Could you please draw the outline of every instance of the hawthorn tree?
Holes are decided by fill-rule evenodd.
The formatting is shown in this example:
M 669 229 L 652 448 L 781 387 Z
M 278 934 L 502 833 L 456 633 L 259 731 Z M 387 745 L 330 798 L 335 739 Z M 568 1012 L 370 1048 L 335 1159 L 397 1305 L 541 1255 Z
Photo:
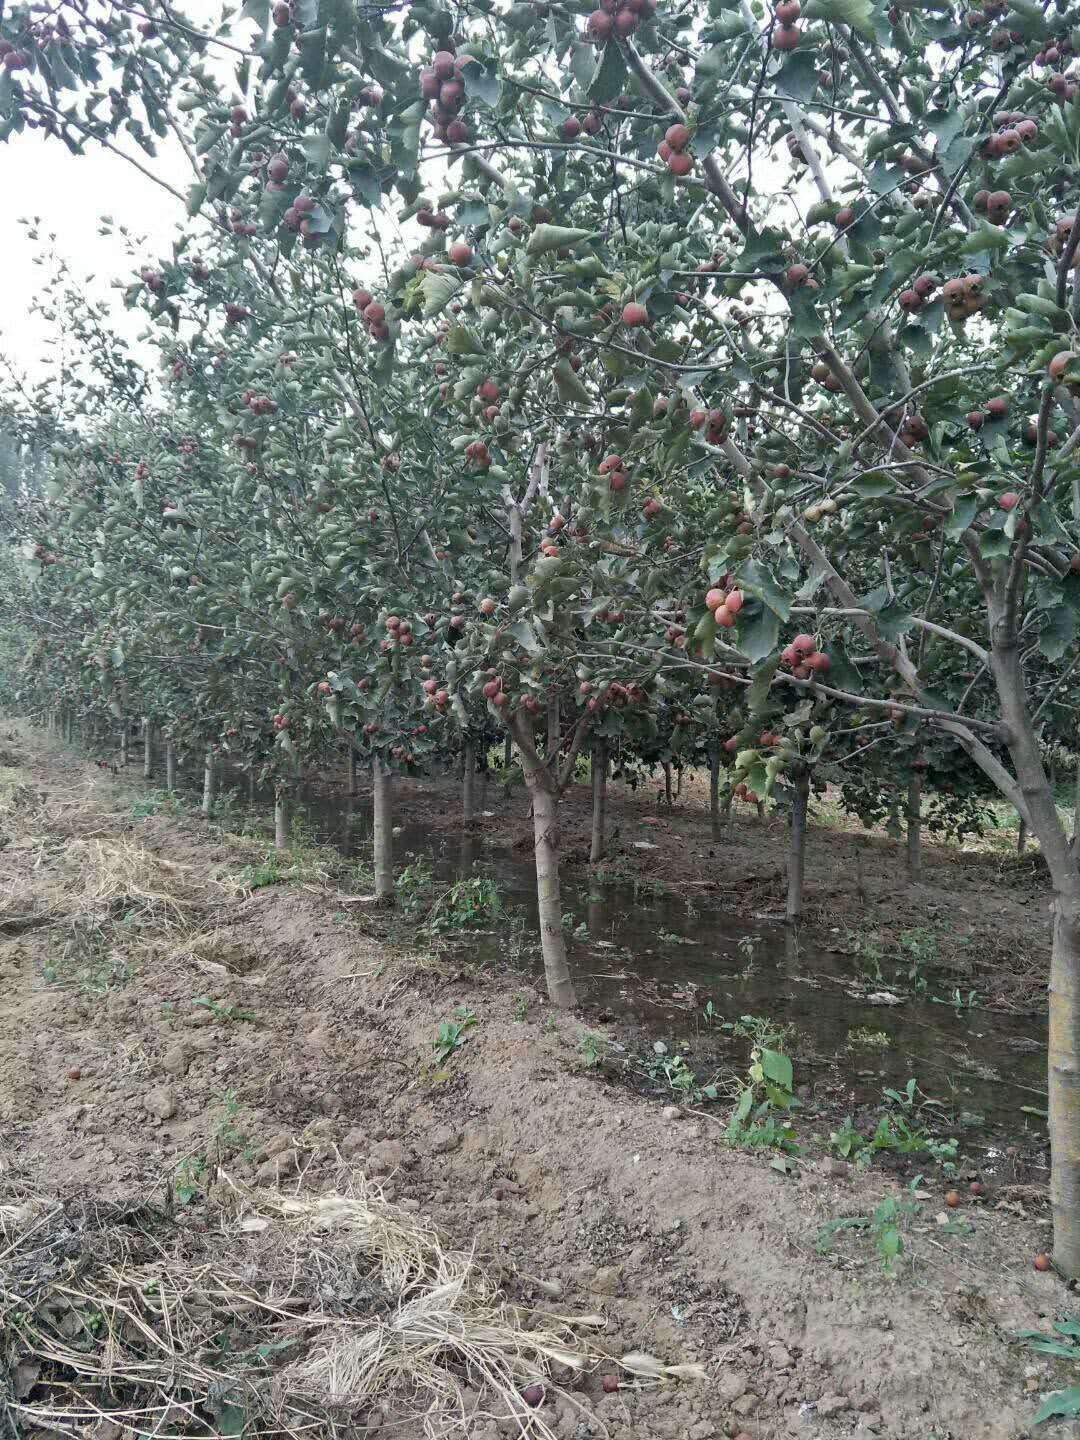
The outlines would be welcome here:
M 557 910 L 556 802 L 575 756 L 613 711 L 647 744 L 674 692 L 688 715 L 716 675 L 742 695 L 732 780 L 762 798 L 785 776 L 797 801 L 833 730 L 888 720 L 899 737 L 957 746 L 1037 836 L 1054 891 L 1049 1072 L 1056 1260 L 1067 1275 L 1080 1275 L 1080 878 L 1039 741 L 1038 706 L 1074 673 L 1080 588 L 1080 363 L 1077 359 L 1080 115 L 1072 69 L 1074 6 L 1005 0 L 936 8 L 858 0 L 658 6 L 651 0 L 608 0 L 590 14 L 556 2 L 360 11 L 310 0 L 248 0 L 240 18 L 204 34 L 171 9 L 107 7 L 100 21 L 62 3 L 46 24 L 21 7 L 4 13 L 0 115 L 9 134 L 34 123 L 75 145 L 148 140 L 143 122 L 179 138 L 193 170 L 187 201 L 200 240 L 143 265 L 130 293 L 174 338 L 174 384 L 195 394 L 208 460 L 153 563 L 201 575 L 190 548 L 213 532 L 222 573 L 192 608 L 230 653 L 244 613 L 289 707 L 303 684 L 331 687 L 307 714 L 370 740 L 378 774 L 469 721 L 464 693 L 512 731 L 532 794 L 542 915 Z M 553 996 L 573 998 L 561 937 L 544 921 L 545 961 Z M 321 610 L 374 638 L 359 665 L 338 630 L 316 647 Z M 429 667 L 414 667 L 412 636 L 418 615 L 434 615 Z M 390 210 L 415 244 L 396 244 Z

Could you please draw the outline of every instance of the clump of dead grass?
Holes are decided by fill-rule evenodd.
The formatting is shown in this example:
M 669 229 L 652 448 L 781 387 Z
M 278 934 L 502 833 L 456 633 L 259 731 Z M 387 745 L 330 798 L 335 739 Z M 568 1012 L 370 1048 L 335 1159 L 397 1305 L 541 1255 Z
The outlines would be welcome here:
M 0 1208 L 0 1334 L 10 1385 L 0 1388 L 0 1422 L 6 1410 L 14 1434 L 36 1425 L 69 1433 L 105 1418 L 143 1433 L 286 1435 L 344 1433 L 377 1406 L 403 1423 L 405 1432 L 437 1438 L 463 1426 L 466 1385 L 496 1417 L 513 1417 L 522 1433 L 553 1440 L 543 1413 L 525 1403 L 524 1387 L 589 1368 L 602 1357 L 585 1336 L 603 1320 L 545 1314 L 515 1307 L 471 1253 L 447 1248 L 436 1229 L 420 1217 L 393 1205 L 362 1175 L 343 1171 L 335 1194 L 282 1196 L 218 1181 L 205 1229 L 176 1225 L 168 1206 L 50 1204 Z

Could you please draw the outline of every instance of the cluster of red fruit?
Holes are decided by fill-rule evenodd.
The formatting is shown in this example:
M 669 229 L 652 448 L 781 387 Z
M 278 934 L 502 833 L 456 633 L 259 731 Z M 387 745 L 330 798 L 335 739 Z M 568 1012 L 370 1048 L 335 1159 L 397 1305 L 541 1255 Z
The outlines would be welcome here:
M 501 396 L 501 391 L 497 382 L 489 376 L 477 386 L 476 394 L 478 399 L 483 402 L 485 407 L 483 411 L 484 418 L 490 422 L 494 421 L 500 414 L 500 407 L 498 403 Z
M 942 297 L 951 320 L 961 321 L 980 311 L 985 303 L 985 277 L 977 273 L 972 273 L 962 277 L 955 277 L 946 281 L 942 289 Z
M 188 372 L 188 368 L 186 362 L 181 358 L 176 358 L 172 364 L 171 369 L 171 374 L 174 381 L 179 381 L 185 378 Z
M 485 471 L 489 469 L 491 464 L 491 456 L 488 446 L 481 440 L 475 440 L 465 447 L 464 453 L 467 460 L 478 470 Z
M 150 468 L 148 463 L 144 461 L 140 461 L 136 466 L 133 477 L 137 480 L 144 480 L 150 477 Z
M 655 13 L 657 0 L 601 0 L 601 6 L 589 15 L 587 23 L 587 33 L 597 46 L 602 46 L 614 34 L 625 39 L 635 31 L 643 19 Z
M 417 223 L 424 227 L 439 231 L 445 231 L 451 226 L 451 217 L 443 210 L 433 211 L 428 207 L 421 207 L 416 214 Z M 421 266 L 426 267 L 421 257 Z
M 30 56 L 26 51 L 18 50 L 7 41 L 0 39 L 0 62 L 6 72 L 11 73 L 28 67 L 30 63 Z
M 692 157 L 685 152 L 691 138 L 691 132 L 685 124 L 677 123 L 667 128 L 663 140 L 658 144 L 657 152 L 672 174 L 679 177 L 687 176 L 693 168 Z
M 279 713 L 274 716 L 272 723 L 273 729 L 277 732 L 288 730 L 290 722 L 287 716 Z
M 705 599 L 706 608 L 714 613 L 714 619 L 717 625 L 723 628 L 731 628 L 736 624 L 738 612 L 743 608 L 744 598 L 741 591 L 734 588 L 727 591 L 719 588 L 712 588 L 707 593 Z
M 1004 418 L 1009 409 L 1009 402 L 1007 398 L 998 396 L 992 398 L 986 402 L 985 410 L 980 410 L 969 412 L 966 417 L 969 427 L 973 432 L 981 429 L 987 418 L 994 420 Z
M 915 313 L 920 310 L 941 282 L 935 275 L 927 273 L 918 277 L 911 288 L 903 291 L 899 296 L 898 302 L 901 309 L 906 313 Z
M 994 122 L 997 127 L 996 131 L 988 137 L 982 148 L 983 155 L 987 158 L 1005 157 L 1013 154 L 1025 144 L 1032 144 L 1039 136 L 1039 126 L 1034 119 L 1020 112 L 1001 112 L 994 117 Z M 978 204 L 978 194 L 974 203 Z
M 312 230 L 312 213 L 317 203 L 313 197 L 302 195 L 296 197 L 290 207 L 286 209 L 282 217 L 282 222 L 286 229 L 294 233 L 300 233 L 304 239 L 317 238 Z
M 181 438 L 179 446 L 180 453 L 187 457 L 193 456 L 198 452 L 199 444 L 198 438 L 193 435 L 187 435 Z
M 760 798 L 757 793 L 750 789 L 745 782 L 741 782 L 734 787 L 733 793 L 736 797 L 750 804 L 755 805 L 760 804 Z
M 226 322 L 229 325 L 236 325 L 249 318 L 250 318 L 250 311 L 245 307 L 231 302 L 227 302 L 224 307 Z
M 392 615 L 385 620 L 385 627 L 388 633 L 387 638 L 381 642 L 381 649 L 383 653 L 389 652 L 395 645 L 403 647 L 411 647 L 414 643 L 411 621 Z
M 143 267 L 140 271 L 140 277 L 152 293 L 160 293 L 164 288 L 165 281 L 162 272 L 151 267 Z
M 244 394 L 244 404 L 254 415 L 263 416 L 276 413 L 279 405 L 271 397 L 249 390 Z
M 617 454 L 610 454 L 599 464 L 599 475 L 607 477 L 610 489 L 614 492 L 621 492 L 626 488 L 628 481 L 628 473 L 622 457 Z
M 58 560 L 57 556 L 40 543 L 34 546 L 33 554 L 41 563 L 43 567 L 55 565 Z
M 773 48 L 782 51 L 790 51 L 795 49 L 799 43 L 801 35 L 797 22 L 801 14 L 801 6 L 798 0 L 782 0 L 775 8 L 776 27 L 772 33 L 771 42 Z
M 440 686 L 440 682 L 432 677 L 423 680 L 422 687 L 426 695 L 430 697 L 437 709 L 444 710 L 449 705 L 450 699 L 449 692 Z
M 390 331 L 386 321 L 385 307 L 375 300 L 370 291 L 360 288 L 353 293 L 353 304 L 364 320 L 371 338 L 378 341 L 387 341 L 390 337 Z
M 483 695 L 496 707 L 500 709 L 506 708 L 509 704 L 509 697 L 503 688 L 503 683 L 498 673 L 494 668 L 486 671 L 487 678 L 482 688 Z
M 420 70 L 420 86 L 422 98 L 433 102 L 432 120 L 436 138 L 454 144 L 467 142 L 471 136 L 468 124 L 458 116 L 465 99 L 465 85 L 461 72 L 461 63 L 451 50 L 444 49 L 434 53 L 430 66 Z
M 808 634 L 799 634 L 781 653 L 781 663 L 791 669 L 793 676 L 798 679 L 809 679 L 816 673 L 823 674 L 830 669 L 830 660 L 827 654 L 818 650 L 815 637 Z
M 986 216 L 989 222 L 996 225 L 1004 225 L 1012 211 L 1013 205 L 1012 195 L 1007 191 L 1001 190 L 989 191 L 984 189 L 977 192 L 973 198 L 973 208 Z
M 710 445 L 719 446 L 727 436 L 729 423 L 727 415 L 722 409 L 715 408 L 710 410 L 696 409 L 690 412 L 689 421 L 694 430 L 704 430 L 705 438 Z
M 928 439 L 930 435 L 930 428 L 923 416 L 917 412 L 910 412 L 904 416 L 900 424 L 899 431 L 900 437 L 909 448 L 913 448 L 918 444 Z
M 242 237 L 254 236 L 257 232 L 257 225 L 253 222 L 246 220 L 243 211 L 234 207 L 230 212 L 230 228 L 233 234 Z
M 274 191 L 280 191 L 287 176 L 290 168 L 288 157 L 282 152 L 277 152 L 266 164 L 268 184 L 267 188 Z

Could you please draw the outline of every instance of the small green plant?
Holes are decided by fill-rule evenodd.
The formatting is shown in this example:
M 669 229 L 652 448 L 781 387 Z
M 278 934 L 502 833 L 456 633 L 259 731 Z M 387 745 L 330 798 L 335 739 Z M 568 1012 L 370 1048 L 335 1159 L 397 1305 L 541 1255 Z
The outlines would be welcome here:
M 922 972 L 924 968 L 938 964 L 940 957 L 938 938 L 934 932 L 924 926 L 901 932 L 899 939 L 901 949 L 908 958 L 907 978 L 913 989 L 922 993 L 927 987 L 927 982 Z
M 514 1012 L 514 1018 L 519 1021 L 524 1021 L 527 1017 L 530 1006 L 530 1001 L 528 996 L 522 994 L 517 997 Z
M 719 1012 L 716 1008 L 713 1001 L 710 998 L 706 1003 L 702 1011 L 702 1020 L 705 1025 L 711 1027 L 719 1022 Z
M 873 932 L 864 934 L 849 931 L 846 937 L 847 951 L 854 956 L 871 979 L 877 983 L 883 983 L 882 963 L 885 958 L 881 938 Z
M 886 1032 L 872 1030 L 868 1027 L 855 1027 L 849 1030 L 848 1041 L 848 1047 L 854 1049 L 883 1050 L 890 1048 L 892 1041 Z
M 657 938 L 661 943 L 676 945 L 695 945 L 701 942 L 690 939 L 679 934 L 661 929 L 658 933 Z
M 457 881 L 433 902 L 424 927 L 435 932 L 485 927 L 498 921 L 503 912 L 503 899 L 496 882 L 488 877 L 477 875 Z
M 242 1010 L 230 1005 L 224 1005 L 206 996 L 195 998 L 194 1004 L 208 1010 L 213 1017 L 215 1023 L 220 1024 L 242 1022 L 254 1022 L 256 1018 L 253 1012 Z
M 407 914 L 414 914 L 429 904 L 430 892 L 434 883 L 434 876 L 431 867 L 421 858 L 413 857 L 397 876 L 396 885 L 396 896 L 399 909 Z
M 759 942 L 758 937 L 750 935 L 744 935 L 739 940 L 737 946 L 739 953 L 743 960 L 743 977 L 748 976 L 753 973 L 756 957 L 756 953 Z
M 645 1061 L 644 1069 L 652 1083 L 665 1085 L 677 1097 L 691 1103 L 698 1104 L 718 1099 L 720 1092 L 715 1080 L 703 1084 L 682 1056 L 655 1055 Z
M 239 878 L 244 887 L 252 890 L 269 887 L 283 882 L 284 878 L 281 868 L 280 858 L 276 851 L 267 854 L 260 863 L 245 866 L 241 869 Z
M 795 1027 L 790 1023 L 777 1023 L 769 1017 L 747 1014 L 731 1022 L 723 1022 L 721 1028 L 737 1038 L 749 1039 L 753 1047 L 758 1048 L 783 1051 L 793 1035 Z
M 818 1232 L 816 1247 L 819 1254 L 830 1254 L 836 1234 L 850 1230 L 864 1230 L 869 1232 L 873 1245 L 881 1257 L 885 1271 L 891 1274 L 896 1261 L 904 1250 L 903 1228 L 906 1222 L 920 1213 L 920 1206 L 914 1197 L 923 1177 L 917 1177 L 910 1185 L 907 1199 L 902 1200 L 890 1195 L 879 1203 L 872 1214 L 839 1218 L 826 1222 Z
M 449 1061 L 467 1042 L 467 1031 L 477 1023 L 477 1018 L 474 1012 L 466 1006 L 458 1006 L 453 1013 L 454 1019 L 440 1023 L 434 1047 L 434 1061 L 440 1067 L 444 1067 Z
M 207 1162 L 204 1156 L 189 1156 L 183 1160 L 177 1170 L 174 1180 L 174 1193 L 177 1204 L 185 1207 L 201 1194 L 205 1187 L 205 1178 L 207 1171 Z
M 606 1049 L 606 1042 L 604 1037 L 591 1032 L 586 1032 L 579 1041 L 578 1050 L 581 1055 L 586 1068 L 597 1068 L 603 1061 Z
M 1028 1330 L 1018 1332 L 1016 1337 L 1030 1350 L 1080 1363 L 1080 1318 L 1067 1315 L 1064 1319 L 1053 1322 L 1052 1331 Z M 1047 1397 L 1033 1418 L 1032 1424 L 1037 1425 L 1051 1418 L 1074 1418 L 1080 1415 L 1080 1385 L 1075 1385 L 1055 1392 Z
M 731 1115 L 727 1133 L 729 1143 L 743 1147 L 769 1146 L 797 1153 L 794 1130 L 786 1117 L 795 1103 L 793 1091 L 793 1066 L 790 1058 L 777 1049 L 755 1046 L 751 1054 L 751 1063 Z

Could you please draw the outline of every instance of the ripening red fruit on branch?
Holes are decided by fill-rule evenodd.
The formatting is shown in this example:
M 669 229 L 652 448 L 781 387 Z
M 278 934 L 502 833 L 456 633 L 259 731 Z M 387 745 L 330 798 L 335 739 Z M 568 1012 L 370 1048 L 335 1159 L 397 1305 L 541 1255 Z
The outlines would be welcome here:
M 791 51 L 798 47 L 801 36 L 801 32 L 797 26 L 778 26 L 772 33 L 772 47 L 779 51 Z
M 494 599 L 490 597 L 485 597 L 479 604 L 480 613 L 486 616 L 490 616 L 495 613 L 496 607 L 496 603 Z
M 987 401 L 986 406 L 987 414 L 993 419 L 1001 419 L 1009 412 L 1009 401 L 1007 397 L 999 396 L 993 397 Z
M 689 143 L 691 137 L 688 127 L 680 122 L 669 127 L 665 133 L 664 141 L 673 152 L 682 152 Z
M 353 294 L 353 303 L 356 310 L 362 314 L 373 301 L 373 297 L 370 291 L 363 289 L 357 289 Z
M 705 605 L 707 609 L 714 610 L 724 604 L 726 596 L 724 590 L 713 587 L 707 592 L 705 598 Z
M 856 213 L 852 206 L 843 206 L 837 213 L 835 217 L 835 223 L 838 228 L 846 229 L 855 223 Z
M 624 306 L 622 313 L 622 323 L 629 328 L 636 328 L 646 326 L 649 321 L 648 311 L 643 303 L 631 302 Z
M 324 681 L 319 683 L 317 688 L 320 695 L 327 696 L 331 695 L 333 693 L 331 683 Z
M 690 155 L 683 153 L 673 153 L 667 161 L 667 167 L 670 173 L 680 178 L 684 177 L 692 171 L 693 161 Z
M 452 244 L 449 249 L 449 257 L 453 264 L 460 267 L 468 266 L 473 260 L 473 251 L 471 246 L 464 242 L 459 241 Z
M 790 266 L 785 274 L 789 285 L 794 288 L 800 287 L 806 284 L 810 275 L 808 267 L 800 262 Z
M 815 638 L 811 635 L 803 633 L 795 636 L 791 643 L 791 648 L 801 656 L 808 655 L 816 651 L 817 647 Z
M 1000 509 L 1009 512 L 1016 508 L 1020 500 L 1020 496 L 1015 492 L 1008 491 L 1001 494 L 998 499 L 998 505 Z
M 284 153 L 278 153 L 271 158 L 267 165 L 267 174 L 270 180 L 276 183 L 282 183 L 288 175 L 289 167 L 289 159 Z
M 500 396 L 500 388 L 497 383 L 493 379 L 489 377 L 482 382 L 478 388 L 476 393 L 480 399 L 488 403 L 493 403 L 499 400 Z
M 575 116 L 569 116 L 562 122 L 561 131 L 563 138 L 567 140 L 574 140 L 581 134 L 582 128 L 581 121 Z
M 1063 378 L 1066 372 L 1077 360 L 1077 353 L 1072 351 L 1061 351 L 1054 355 L 1048 366 L 1048 374 L 1052 380 L 1059 381 Z

